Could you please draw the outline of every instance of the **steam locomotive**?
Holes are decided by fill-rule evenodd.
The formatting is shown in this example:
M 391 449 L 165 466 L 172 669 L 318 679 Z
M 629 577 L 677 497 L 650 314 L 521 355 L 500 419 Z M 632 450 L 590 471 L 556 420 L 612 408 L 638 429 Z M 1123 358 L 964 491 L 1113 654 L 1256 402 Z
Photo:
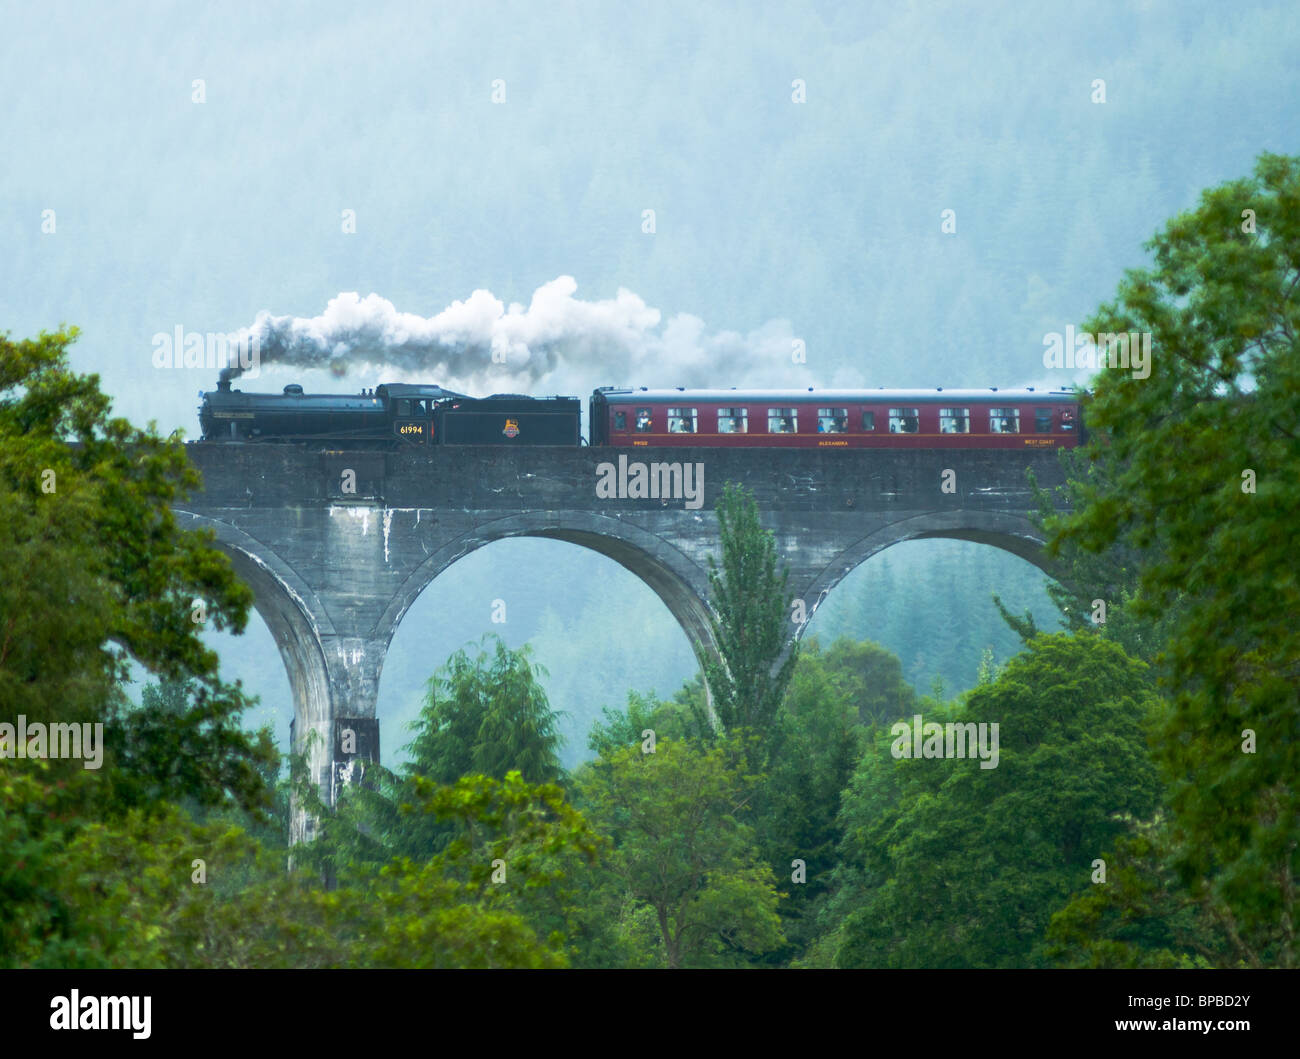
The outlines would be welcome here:
M 305 394 L 299 384 L 286 385 L 281 394 L 246 393 L 231 388 L 231 369 L 222 371 L 216 391 L 203 392 L 199 415 L 203 442 L 317 442 L 363 447 L 438 444 L 451 445 L 510 444 L 579 445 L 581 402 L 575 397 L 539 398 L 515 394 L 496 394 L 486 398 L 475 398 L 431 384 L 385 384 L 356 395 Z
M 1081 393 L 1074 391 L 997 390 L 783 390 L 627 389 L 599 387 L 589 398 L 590 445 L 611 447 L 978 448 L 1075 447 L 1082 440 Z M 497 394 L 478 399 L 431 384 L 385 384 L 355 395 L 305 394 L 299 384 L 286 385 L 281 394 L 246 393 L 232 388 L 229 368 L 221 374 L 217 390 L 203 393 L 199 414 L 203 442 L 314 442 L 357 447 L 420 445 L 582 445 L 580 398 Z

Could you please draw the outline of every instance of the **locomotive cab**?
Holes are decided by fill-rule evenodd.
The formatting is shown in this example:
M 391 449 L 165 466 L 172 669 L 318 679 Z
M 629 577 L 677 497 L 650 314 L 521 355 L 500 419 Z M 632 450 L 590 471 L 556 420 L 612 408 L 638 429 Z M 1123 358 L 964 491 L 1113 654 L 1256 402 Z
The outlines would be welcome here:
M 403 398 L 393 399 L 393 429 L 396 436 L 403 441 L 418 444 L 427 444 L 432 438 L 433 429 L 432 400 L 423 398 Z
M 388 416 L 390 435 L 403 444 L 425 445 L 440 442 L 435 426 L 438 403 L 463 396 L 435 385 L 419 384 L 386 384 L 376 387 L 374 392 L 385 404 Z

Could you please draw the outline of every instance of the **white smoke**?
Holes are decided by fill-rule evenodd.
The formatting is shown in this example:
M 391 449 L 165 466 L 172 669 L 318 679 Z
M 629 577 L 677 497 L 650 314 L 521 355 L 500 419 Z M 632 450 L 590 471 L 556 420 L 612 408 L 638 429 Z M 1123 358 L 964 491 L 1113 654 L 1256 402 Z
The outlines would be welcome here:
M 516 302 L 507 307 L 489 291 L 481 289 L 430 317 L 402 311 L 378 294 L 339 293 L 316 317 L 274 316 L 263 310 L 240 335 L 257 337 L 262 365 L 331 371 L 336 377 L 381 375 L 385 380 L 430 382 L 472 394 L 509 391 L 530 393 L 583 392 L 597 385 L 700 386 L 811 386 L 807 367 L 793 356 L 800 347 L 786 320 L 774 320 L 744 335 L 733 331 L 708 332 L 702 319 L 679 313 L 661 326 L 662 313 L 625 288 L 612 299 L 589 301 L 576 298 L 577 282 L 565 274 L 537 288 L 527 308 Z

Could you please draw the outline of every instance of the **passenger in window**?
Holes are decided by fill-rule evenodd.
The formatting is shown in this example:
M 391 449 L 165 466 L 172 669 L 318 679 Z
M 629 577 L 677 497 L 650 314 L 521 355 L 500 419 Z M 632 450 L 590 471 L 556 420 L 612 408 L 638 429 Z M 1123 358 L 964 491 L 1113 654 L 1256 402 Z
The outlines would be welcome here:
M 637 414 L 636 429 L 639 432 L 649 432 L 651 429 L 651 415 L 649 409 L 640 409 Z

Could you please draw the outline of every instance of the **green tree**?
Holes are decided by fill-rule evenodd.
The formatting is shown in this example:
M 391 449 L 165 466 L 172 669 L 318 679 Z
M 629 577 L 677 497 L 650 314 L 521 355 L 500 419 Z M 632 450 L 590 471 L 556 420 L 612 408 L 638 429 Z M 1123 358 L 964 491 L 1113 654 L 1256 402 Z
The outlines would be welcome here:
M 778 879 L 790 879 L 778 908 L 787 945 L 768 954 L 764 962 L 783 965 L 803 953 L 814 932 L 817 911 L 827 892 L 842 836 L 839 815 L 842 795 L 863 752 L 865 731 L 859 722 L 860 699 L 855 698 L 857 673 L 849 671 L 850 681 L 841 680 L 847 674 L 831 660 L 872 657 L 850 649 L 848 641 L 839 641 L 829 654 L 821 655 L 814 640 L 801 654 L 773 728 L 767 772 L 754 794 L 752 820 L 760 853 Z M 898 670 L 898 659 L 889 656 Z
M 797 658 L 797 647 L 791 640 L 788 570 L 777 573 L 777 550 L 773 535 L 761 527 L 757 505 L 748 490 L 729 481 L 717 506 L 722 558 L 721 567 L 709 556 L 709 574 L 712 632 L 722 660 L 706 662 L 706 673 L 716 715 L 725 733 L 742 726 L 764 731 L 772 724 Z
M 1150 377 L 1110 369 L 1099 374 L 1088 417 L 1094 435 L 1086 458 L 1113 461 L 1114 473 L 1085 483 L 1080 509 L 1056 525 L 1049 547 L 1101 550 L 1119 538 L 1142 553 L 1137 608 L 1148 616 L 1171 614 L 1164 661 L 1172 707 L 1164 716 L 1155 752 L 1169 790 L 1167 848 L 1180 885 L 1229 936 L 1235 960 L 1251 965 L 1296 966 L 1300 961 L 1295 932 L 1300 854 L 1300 743 L 1294 738 L 1300 714 L 1300 586 L 1293 545 L 1300 504 L 1300 158 L 1263 154 L 1251 176 L 1205 191 L 1197 208 L 1175 217 L 1149 244 L 1155 266 L 1128 272 L 1116 295 L 1084 325 L 1094 334 L 1147 333 L 1153 335 Z
M 471 776 L 447 788 L 415 780 L 408 812 L 456 821 L 458 840 L 422 863 L 398 857 L 381 870 L 343 879 L 343 885 L 327 891 L 313 871 L 286 871 L 282 856 L 266 849 L 235 825 L 199 825 L 168 805 L 147 814 L 136 808 L 106 822 L 66 821 L 61 812 L 69 798 L 57 788 L 54 803 L 37 801 L 45 790 L 30 773 L 0 775 L 0 836 L 19 859 L 0 863 L 0 885 L 20 899 L 0 904 L 0 967 L 561 967 L 569 962 L 564 931 L 540 929 L 525 906 L 524 896 L 562 887 L 594 856 L 597 838 L 555 785 L 527 785 L 516 772 L 501 781 Z M 495 865 L 504 865 L 505 881 L 494 881 Z
M 1075 896 L 1053 917 L 1048 930 L 1050 957 L 1064 965 L 1101 968 L 1154 968 L 1230 966 L 1237 962 L 1228 924 L 1207 915 L 1191 892 L 1180 885 L 1175 869 L 1179 852 L 1171 847 L 1172 833 L 1162 812 L 1149 821 L 1129 820 L 1131 831 L 1117 839 L 1113 850 L 1101 855 L 1106 867 L 1106 881 Z
M 1140 572 L 1152 555 L 1122 536 L 1114 536 L 1093 551 L 1076 540 L 1059 539 L 1053 549 L 1054 578 L 1046 582 L 1046 594 L 1058 612 L 1060 625 L 1070 631 L 1097 634 L 1117 643 L 1126 653 L 1159 668 L 1161 651 L 1180 608 L 1179 600 L 1171 600 L 1166 608 L 1157 612 L 1141 606 Z M 1113 491 L 1119 470 L 1115 449 L 1104 443 L 1087 448 L 1060 451 L 1059 455 L 1066 477 L 1063 485 L 1054 489 L 1042 489 L 1032 471 L 1027 474 L 1037 505 L 1030 519 L 1049 537 L 1054 537 L 1063 521 L 1057 505 L 1076 510 L 1086 507 L 1094 493 Z M 995 592 L 993 602 L 1004 622 L 1026 643 L 1041 631 L 1031 612 L 1014 616 Z M 1084 401 L 1084 421 L 1091 425 L 1090 405 Z
M 301 853 L 328 876 L 365 864 L 373 871 L 399 855 L 422 863 L 454 838 L 457 822 L 402 810 L 411 803 L 416 779 L 446 786 L 472 775 L 503 779 L 511 771 L 519 771 L 527 783 L 547 783 L 562 780 L 557 719 L 538 678 L 545 671 L 532 664 L 527 647 L 512 651 L 499 637 L 485 635 L 478 653 L 459 649 L 429 680 L 426 701 L 413 727 L 408 760 L 396 773 L 375 763 L 367 765 L 363 782 L 349 785 L 333 810 L 319 801 L 309 783 L 299 783 L 298 792 L 321 822 L 313 849 Z
M 546 676 L 542 668 L 532 663 L 528 647 L 512 650 L 498 637 L 487 633 L 480 643 L 482 649 L 474 656 L 464 649 L 457 651 L 430 681 L 425 705 L 415 726 L 415 736 L 407 748 L 412 755 L 407 772 L 445 785 L 471 774 L 503 778 L 508 771 L 518 770 L 529 783 L 547 783 L 559 780 L 564 774 L 557 755 L 561 744 L 556 718 L 538 676 Z
M 609 882 L 603 898 L 617 909 L 625 930 L 654 938 L 658 958 L 667 968 L 736 965 L 780 945 L 783 940 L 776 908 L 779 896 L 771 870 L 759 860 L 751 829 L 739 819 L 755 781 L 728 765 L 726 747 L 698 748 L 688 740 L 658 740 L 654 753 L 644 753 L 639 745 L 618 749 L 600 763 L 605 767 L 585 766 L 578 774 L 578 803 L 589 820 L 611 843 L 603 861 Z
M 418 777 L 412 781 L 415 797 L 412 811 L 456 822 L 456 837 L 444 851 L 420 863 L 402 857 L 381 871 L 377 886 L 369 876 L 353 891 L 360 902 L 375 894 L 379 897 L 369 934 L 369 966 L 463 967 L 566 966 L 569 961 L 568 935 L 580 927 L 572 905 L 572 881 L 591 869 L 599 840 L 582 815 L 566 802 L 562 788 L 554 784 L 530 785 L 513 769 L 502 781 L 483 776 L 464 777 L 451 786 L 440 787 Z
M 516 772 L 524 783 L 562 779 L 556 714 L 550 707 L 527 649 L 511 650 L 497 637 L 485 637 L 481 651 L 458 650 L 430 680 L 427 700 L 415 725 L 408 762 L 395 773 L 372 762 L 360 781 L 344 787 L 336 807 L 325 806 L 302 775 L 298 785 L 299 796 L 319 822 L 316 839 L 308 847 L 294 850 L 295 859 L 342 887 L 378 886 L 381 873 L 393 874 L 395 861 L 410 865 L 401 870 L 427 879 L 430 864 L 446 865 L 456 850 L 483 847 L 482 822 L 452 814 L 413 812 L 421 791 L 468 781 L 501 780 Z M 542 860 L 549 878 L 580 879 L 585 872 L 571 851 L 561 856 L 544 853 L 528 875 L 510 870 L 506 884 L 494 884 L 493 895 L 509 895 L 509 913 L 542 938 L 576 935 L 596 929 L 590 921 L 575 920 L 569 885 L 538 885 Z M 482 864 L 492 860 L 482 851 Z M 509 863 L 519 864 L 517 851 Z
M 146 845 L 168 833 L 179 800 L 207 808 L 225 806 L 262 816 L 271 803 L 269 782 L 278 760 L 270 733 L 245 734 L 239 720 L 249 700 L 219 677 L 217 655 L 204 646 L 193 620 L 194 599 L 201 599 L 210 625 L 242 632 L 252 597 L 207 533 L 180 531 L 170 508 L 200 483 L 178 437 L 164 438 L 114 417 L 94 375 L 77 375 L 69 369 L 67 351 L 78 333 L 74 328 L 15 342 L 0 335 L 0 591 L 0 716 L 44 723 L 103 724 L 105 752 L 99 769 L 87 771 L 77 759 L 5 761 L 0 789 L 0 910 L 0 962 L 14 966 L 101 966 L 122 946 L 122 923 L 106 923 L 117 934 L 96 932 L 89 902 L 112 870 L 112 861 L 87 855 L 83 845 L 96 835 L 134 831 Z M 133 708 L 122 691 L 130 657 L 168 681 L 188 681 L 185 706 L 152 700 Z M 139 889 L 144 879 L 128 879 L 122 885 Z
M 978 671 L 977 686 L 981 686 L 992 683 L 997 677 L 999 670 L 992 647 L 985 648 L 981 655 Z
M 823 919 L 822 932 L 835 938 L 838 966 L 943 967 L 1011 967 L 1047 965 L 1045 933 L 1051 917 L 1071 895 L 1089 887 L 1093 862 L 1127 829 L 1119 814 L 1141 817 L 1154 809 L 1157 797 L 1156 773 L 1147 756 L 1142 725 L 1155 703 L 1147 667 L 1098 637 L 1057 634 L 1034 638 L 1026 652 L 1012 659 L 996 681 L 969 692 L 965 705 L 952 712 L 925 714 L 925 722 L 999 723 L 997 767 L 985 769 L 977 759 L 893 757 L 899 733 L 882 730 L 872 750 L 865 755 L 843 804 L 842 869 L 836 873 L 836 895 Z
M 872 641 L 857 641 L 842 637 L 834 641 L 824 655 L 825 669 L 834 686 L 843 693 L 855 708 L 859 719 L 864 723 L 890 721 L 908 715 L 916 705 L 917 697 L 915 690 L 903 679 L 901 662 L 894 653 Z M 816 652 L 821 650 L 816 639 L 804 644 L 803 652 Z
M 644 732 L 652 732 L 655 738 L 683 739 L 692 731 L 694 718 L 689 708 L 678 701 L 663 702 L 652 695 L 645 695 L 630 689 L 627 705 L 622 712 L 606 707 L 602 709 L 602 720 L 593 723 L 588 736 L 588 748 L 599 757 L 606 757 L 619 748 L 634 745 L 640 746 L 646 738 Z
M 164 438 L 113 416 L 95 375 L 76 375 L 68 366 L 67 351 L 78 332 L 71 329 L 16 342 L 0 334 L 0 573 L 0 716 L 25 715 L 29 722 L 103 722 L 107 748 L 92 809 L 99 813 L 185 795 L 216 805 L 230 798 L 247 809 L 264 809 L 270 801 L 262 773 L 276 757 L 270 734 L 246 735 L 238 722 L 248 702 L 240 690 L 220 681 L 217 655 L 203 644 L 192 616 L 194 599 L 203 599 L 210 626 L 242 632 L 252 597 L 206 532 L 180 531 L 170 507 L 201 482 L 178 437 Z M 128 655 L 161 677 L 192 679 L 195 689 L 191 707 L 181 717 L 130 709 L 120 689 Z M 81 762 L 51 762 L 50 777 L 66 778 Z

